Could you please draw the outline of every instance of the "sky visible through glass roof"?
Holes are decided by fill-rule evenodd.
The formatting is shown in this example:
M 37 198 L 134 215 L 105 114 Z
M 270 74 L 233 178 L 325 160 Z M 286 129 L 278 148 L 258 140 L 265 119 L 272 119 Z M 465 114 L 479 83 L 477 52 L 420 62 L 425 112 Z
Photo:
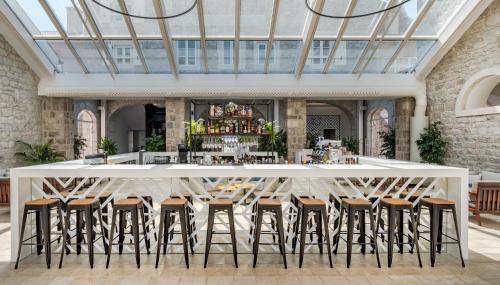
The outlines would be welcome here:
M 6 0 L 7 4 L 20 20 L 43 52 L 59 73 L 84 73 L 85 69 L 90 73 L 105 73 L 111 71 L 115 73 L 171 73 L 173 64 L 178 73 L 274 73 L 293 74 L 305 46 L 304 42 L 311 13 L 306 8 L 303 0 L 200 0 L 203 9 L 194 9 L 186 15 L 165 21 L 168 33 L 168 39 L 161 33 L 160 21 L 131 18 L 131 28 L 123 16 L 106 10 L 89 0 Z M 382 14 L 345 21 L 320 17 L 303 69 L 303 73 L 411 73 L 433 45 L 442 29 L 465 0 L 412 0 L 398 9 Z M 156 16 L 154 0 L 100 0 L 104 4 L 120 10 L 120 1 L 124 3 L 129 13 Z M 358 0 L 353 10 L 353 14 L 365 13 L 383 8 L 390 4 L 399 3 L 403 0 Z M 325 0 L 323 14 L 345 15 L 351 0 Z M 187 9 L 194 0 L 161 0 L 163 11 L 168 15 L 177 13 Z M 170 63 L 165 42 L 169 42 L 173 53 Z M 272 12 L 275 1 L 279 2 L 276 19 Z M 58 24 L 63 29 L 62 33 L 58 31 Z M 239 23 L 239 35 L 236 28 Z M 273 21 L 275 29 L 271 30 Z

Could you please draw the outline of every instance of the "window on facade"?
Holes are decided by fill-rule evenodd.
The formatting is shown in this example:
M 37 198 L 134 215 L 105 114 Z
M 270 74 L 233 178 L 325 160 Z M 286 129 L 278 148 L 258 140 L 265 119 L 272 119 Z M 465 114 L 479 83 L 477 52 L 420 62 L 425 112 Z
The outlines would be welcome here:
M 267 43 L 259 43 L 258 46 L 258 63 L 260 64 L 264 64 L 265 62 L 266 55 Z M 269 64 L 274 64 L 276 61 L 276 51 L 275 44 L 273 43 L 270 57 L 269 62 Z
M 232 41 L 224 41 L 223 46 L 223 58 L 224 64 L 228 65 L 233 64 L 233 56 L 234 42 Z
M 496 106 L 500 106 L 500 83 L 496 85 L 496 86 L 492 91 L 487 100 L 487 106 L 490 107 Z
M 330 42 L 328 41 L 313 41 L 312 50 L 312 54 L 310 57 L 311 64 L 325 64 L 326 61 L 329 55 L 330 47 Z
M 492 114 L 500 114 L 500 66 L 495 66 L 480 71 L 470 77 L 464 84 L 457 98 L 455 107 L 456 117 L 485 115 Z
M 195 41 L 185 40 L 180 40 L 182 41 L 178 41 L 177 52 L 178 64 L 181 65 L 195 65 L 196 63 L 196 43 Z
M 116 56 L 116 60 L 118 64 L 126 64 L 131 63 L 132 55 L 132 48 L 129 46 L 117 46 L 116 48 L 115 46 Z

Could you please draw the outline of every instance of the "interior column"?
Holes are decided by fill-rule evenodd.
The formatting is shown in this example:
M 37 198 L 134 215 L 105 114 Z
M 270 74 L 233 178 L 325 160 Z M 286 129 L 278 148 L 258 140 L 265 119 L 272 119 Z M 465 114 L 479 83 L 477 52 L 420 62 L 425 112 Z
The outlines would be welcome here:
M 165 101 L 165 115 L 166 137 L 166 152 L 176 152 L 178 145 L 185 142 L 185 98 L 167 98 Z
M 288 156 L 287 158 L 289 162 L 296 162 L 296 155 L 305 147 L 306 141 L 307 113 L 307 100 L 303 98 L 288 98 L 286 101 L 286 124 L 287 138 Z

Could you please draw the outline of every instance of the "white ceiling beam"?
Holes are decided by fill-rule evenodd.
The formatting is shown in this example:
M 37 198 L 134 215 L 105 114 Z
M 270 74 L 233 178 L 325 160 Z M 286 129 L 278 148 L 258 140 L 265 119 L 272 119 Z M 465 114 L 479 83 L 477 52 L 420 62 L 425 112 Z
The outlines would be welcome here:
M 136 32 L 130 17 L 126 15 L 123 15 L 126 25 L 132 40 L 134 46 L 141 62 L 143 66 L 145 73 L 150 73 L 149 69 L 146 62 L 142 49 L 138 40 Z M 124 0 L 118 0 L 120 8 L 120 10 L 124 13 L 128 13 L 128 10 Z
M 87 68 L 79 55 L 76 51 L 72 44 L 69 40 L 67 36 L 66 32 L 59 21 L 54 13 L 51 8 L 45 0 L 39 0 L 39 2 L 42 7 L 48 16 L 54 26 L 55 27 L 65 43 L 67 47 L 73 55 L 79 64 L 82 69 L 84 73 L 89 73 L 88 69 Z
M 197 4 L 197 12 L 199 28 L 200 36 L 200 46 L 202 53 L 202 60 L 203 64 L 202 65 L 203 71 L 204 73 L 208 73 L 208 59 L 207 46 L 206 39 L 205 22 L 204 17 L 203 0 L 198 0 L 196 6 Z
M 448 52 L 459 40 L 464 34 L 481 15 L 495 0 L 466 0 L 463 4 L 455 13 L 451 19 L 443 28 L 438 37 L 437 41 L 431 49 L 425 56 L 415 70 L 415 76 L 421 80 L 425 79 L 432 70 Z
M 320 16 L 309 11 L 308 12 L 304 26 L 303 41 L 303 47 L 300 52 L 296 65 L 294 74 L 297 79 L 301 77 L 309 52 L 319 22 Z M 322 12 L 324 6 L 325 0 L 315 0 L 311 8 L 320 13 Z
M 120 72 L 119 71 L 114 61 L 113 57 L 112 57 L 106 44 L 103 39 L 102 35 L 99 29 L 85 0 L 79 0 L 79 3 L 82 9 L 84 14 L 87 21 L 90 25 L 94 34 L 95 34 L 100 45 L 105 54 L 107 61 L 111 66 L 113 73 L 117 74 Z
M 330 67 L 334 60 L 336 52 L 341 43 L 349 22 L 349 18 L 344 18 L 341 22 L 337 36 L 338 39 L 335 41 L 334 45 L 330 51 L 329 55 L 325 63 L 324 70 L 323 68 L 323 73 L 327 73 Z M 351 16 L 357 3 L 357 0 L 351 0 L 345 12 L 345 16 L 347 17 Z
M 169 34 L 169 30 L 167 26 L 167 21 L 164 19 L 158 19 L 158 22 L 164 46 L 170 66 L 170 70 L 174 77 L 178 79 L 178 72 L 175 57 L 173 50 L 172 42 Z M 156 16 L 159 17 L 164 17 L 164 11 L 163 2 L 160 0 L 153 0 L 154 7 Z
M 273 7 L 271 20 L 270 24 L 269 37 L 267 41 L 266 52 L 266 54 L 264 66 L 264 73 L 268 74 L 269 70 L 269 65 L 272 54 L 273 45 L 278 13 L 279 10 L 280 0 L 274 0 L 273 3 Z
M 435 0 L 427 0 L 423 7 L 422 7 L 418 13 L 416 18 L 415 19 L 405 32 L 403 41 L 400 44 L 392 56 L 387 63 L 382 72 L 382 73 L 386 73 L 392 65 L 408 42 L 413 34 L 427 14 L 430 9 L 435 2 Z
M 372 47 L 384 25 L 385 22 L 386 24 L 386 17 L 389 15 L 390 11 L 388 10 L 378 15 L 377 23 L 371 33 L 369 42 L 368 43 L 364 49 L 357 62 L 354 69 L 353 68 L 353 73 L 357 73 L 366 56 L 368 52 Z M 390 0 L 385 7 L 386 8 L 387 8 L 392 6 L 396 0 Z M 399 8 L 398 6 L 398 10 L 399 12 Z
M 241 15 L 241 0 L 235 0 L 235 33 L 234 37 L 233 56 L 234 69 L 233 74 L 238 74 L 239 72 L 239 57 L 240 41 L 240 37 Z

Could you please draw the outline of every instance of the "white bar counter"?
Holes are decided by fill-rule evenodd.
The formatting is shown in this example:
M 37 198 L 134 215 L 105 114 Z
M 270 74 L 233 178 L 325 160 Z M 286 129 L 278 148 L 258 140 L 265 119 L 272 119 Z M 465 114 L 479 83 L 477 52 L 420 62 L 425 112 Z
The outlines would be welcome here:
M 307 194 L 323 200 L 332 206 L 329 196 L 338 199 L 339 195 L 364 198 L 377 198 L 374 207 L 378 204 L 378 198 L 387 195 L 398 196 L 404 192 L 414 193 L 419 191 L 427 195 L 446 198 L 455 201 L 457 209 L 464 257 L 468 256 L 467 244 L 468 202 L 468 170 L 461 168 L 361 157 L 360 164 L 350 165 L 314 165 L 280 164 L 224 165 L 206 166 L 187 164 L 159 165 L 111 164 L 105 165 L 86 165 L 80 160 L 11 169 L 11 207 L 12 245 L 11 259 L 15 261 L 23 206 L 26 201 L 37 198 L 58 198 L 64 201 L 73 198 L 82 198 L 91 193 L 113 192 L 112 198 L 118 199 L 133 195 L 151 195 L 155 203 L 145 206 L 150 207 L 153 219 L 157 217 L 160 202 L 173 193 L 181 194 L 188 192 L 192 195 L 194 202 L 190 206 L 194 212 L 198 242 L 195 247 L 201 251 L 204 243 L 206 218 L 208 209 L 206 201 L 215 198 L 229 198 L 234 200 L 237 235 L 240 252 L 251 251 L 248 241 L 252 205 L 264 194 L 269 194 L 283 201 L 285 223 L 294 222 L 294 216 L 287 217 L 290 210 L 290 194 Z M 330 213 L 331 237 L 337 231 L 333 227 L 333 222 L 338 216 L 338 212 L 334 208 Z M 62 188 L 69 188 L 70 196 L 62 197 L 59 193 Z M 126 161 L 123 155 L 118 157 L 115 161 Z M 24 250 L 25 256 L 29 250 Z

